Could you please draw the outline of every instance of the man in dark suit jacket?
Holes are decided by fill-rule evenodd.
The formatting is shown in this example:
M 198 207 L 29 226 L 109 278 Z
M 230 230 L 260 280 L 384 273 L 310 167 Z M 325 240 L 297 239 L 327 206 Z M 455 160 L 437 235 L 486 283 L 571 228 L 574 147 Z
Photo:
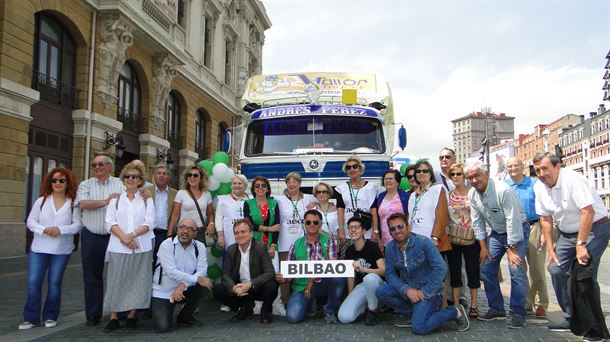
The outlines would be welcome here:
M 260 316 L 260 322 L 264 324 L 271 322 L 272 303 L 277 296 L 279 286 L 275 279 L 275 271 L 266 246 L 261 242 L 253 239 L 253 227 L 247 218 L 236 221 L 233 227 L 236 243 L 227 248 L 227 254 L 222 275 L 222 283 L 214 286 L 213 291 L 215 298 L 235 311 L 240 310 L 230 320 L 230 322 L 237 322 L 248 318 L 253 312 L 253 300 L 263 301 Z

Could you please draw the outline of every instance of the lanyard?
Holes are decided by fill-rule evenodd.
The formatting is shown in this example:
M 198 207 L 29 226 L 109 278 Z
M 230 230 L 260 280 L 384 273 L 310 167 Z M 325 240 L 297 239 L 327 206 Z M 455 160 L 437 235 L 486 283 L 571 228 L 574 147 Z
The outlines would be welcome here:
M 300 199 L 299 199 L 296 201 L 294 201 L 290 198 L 288 198 L 290 201 L 293 208 L 293 219 L 297 219 L 300 218 L 300 214 L 299 211 L 298 206 Z
M 420 194 L 415 196 L 414 203 L 415 201 L 414 206 L 413 213 L 411 216 L 411 224 L 415 223 L 414 222 L 414 219 L 416 215 L 418 208 L 418 206 L 423 196 L 427 191 L 428 189 L 423 190 Z
M 323 211 L 320 206 L 318 202 L 316 205 L 318 209 L 318 211 L 320 211 L 324 217 L 324 223 L 326 224 L 327 228 L 327 229 L 331 234 L 332 236 L 332 232 L 330 228 L 328 218 L 327 219 L 328 209 L 327 211 Z M 330 205 L 329 203 L 329 207 L 330 209 Z
M 350 180 L 348 186 L 350 192 L 351 202 L 353 208 L 356 209 L 358 206 L 358 196 L 359 192 L 362 188 L 362 187 L 355 192 L 355 194 L 354 195 L 353 186 Z

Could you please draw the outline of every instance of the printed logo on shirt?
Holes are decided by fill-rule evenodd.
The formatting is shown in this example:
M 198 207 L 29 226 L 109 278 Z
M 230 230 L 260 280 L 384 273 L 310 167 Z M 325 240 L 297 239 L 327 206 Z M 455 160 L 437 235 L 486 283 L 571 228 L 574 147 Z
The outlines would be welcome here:
M 291 225 L 295 224 L 299 225 L 303 224 L 304 220 L 299 218 L 295 218 L 297 219 L 289 219 L 287 220 L 287 224 Z
M 366 259 L 360 258 L 356 260 L 363 268 L 371 268 L 372 265 L 365 260 Z M 365 273 L 363 272 L 357 271 L 358 273 L 363 274 Z

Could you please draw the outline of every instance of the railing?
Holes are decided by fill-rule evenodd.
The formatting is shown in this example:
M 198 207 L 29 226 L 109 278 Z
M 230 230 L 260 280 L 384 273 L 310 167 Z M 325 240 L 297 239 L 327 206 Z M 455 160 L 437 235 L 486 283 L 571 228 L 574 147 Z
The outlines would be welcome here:
M 57 104 L 71 107 L 72 109 L 77 108 L 78 104 L 78 95 L 79 91 L 77 88 L 65 83 L 60 82 L 56 79 L 34 69 L 33 74 L 33 81 L 32 88 L 40 92 L 41 99 Z
M 140 133 L 140 117 L 138 113 L 132 112 L 122 107 L 118 107 L 117 119 L 123 123 L 123 129 L 129 131 L 136 133 Z

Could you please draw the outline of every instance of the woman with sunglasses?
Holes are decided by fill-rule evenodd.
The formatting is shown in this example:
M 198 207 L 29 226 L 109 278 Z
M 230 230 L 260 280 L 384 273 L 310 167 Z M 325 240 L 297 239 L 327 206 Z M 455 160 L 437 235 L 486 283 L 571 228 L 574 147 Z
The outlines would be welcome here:
M 415 165 L 409 165 L 405 170 L 405 176 L 411 186 L 411 189 L 407 191 L 410 195 L 411 194 L 416 190 L 418 186 L 417 182 L 415 178 Z
M 48 173 L 43 178 L 40 191 L 41 195 L 34 203 L 27 220 L 27 227 L 34 235 L 28 260 L 28 277 L 26 301 L 23 312 L 24 322 L 19 325 L 20 330 L 29 329 L 40 324 L 41 320 L 41 307 L 42 285 L 48 270 L 48 286 L 47 295 L 42 312 L 42 317 L 45 327 L 56 327 L 61 305 L 61 286 L 65 269 L 74 248 L 74 241 L 73 236 L 82 229 L 80 209 L 74 205 L 78 185 L 74 175 L 70 170 L 63 168 L 55 168 Z
M 398 170 L 387 170 L 382 177 L 382 183 L 386 190 L 378 195 L 371 208 L 374 220 L 373 219 L 374 230 L 378 230 L 380 235 L 379 244 L 379 248 L 383 251 L 384 246 L 392 240 L 392 238 L 388 230 L 387 222 L 387 218 L 391 215 L 397 212 L 401 212 L 407 216 L 408 204 L 410 194 L 399 188 L 400 182 L 402 178 Z
M 254 228 L 253 238 L 263 242 L 268 248 L 269 254 L 273 261 L 277 271 L 279 271 L 279 260 L 276 256 L 276 252 L 278 247 L 278 240 L 280 228 L 280 212 L 278 203 L 275 199 L 271 197 L 271 190 L 269 180 L 262 176 L 256 176 L 251 186 L 251 192 L 254 198 L 248 199 L 244 204 L 244 217 L 249 219 Z
M 145 171 L 144 166 L 130 162 L 122 170 L 120 176 L 123 182 L 125 189 L 118 197 L 111 200 L 108 204 L 105 219 L 105 224 L 110 236 L 107 250 L 108 256 L 108 266 L 104 306 L 110 313 L 110 320 L 104 330 L 113 331 L 119 329 L 118 313 L 128 311 L 126 326 L 130 331 L 137 328 L 136 310 L 149 308 L 151 299 L 153 243 L 154 235 L 152 230 L 155 223 L 155 208 L 153 199 L 149 197 L 145 200 L 138 189 L 144 185 Z
M 456 188 L 449 193 L 449 225 L 448 230 L 452 248 L 447 254 L 450 278 L 450 285 L 452 289 L 452 299 L 454 303 L 459 303 L 460 290 L 463 286 L 462 277 L 462 258 L 463 256 L 470 292 L 470 306 L 469 317 L 474 318 L 479 316 L 477 297 L 480 286 L 480 268 L 479 259 L 481 246 L 485 241 L 477 241 L 474 235 L 474 231 L 471 224 L 470 211 L 470 204 L 468 200 L 468 192 L 471 187 L 466 184 L 463 165 L 459 163 L 452 165 L 449 169 L 449 175 Z
M 215 224 L 214 212 L 212 204 L 212 197 L 209 191 L 207 191 L 208 181 L 208 175 L 199 165 L 193 165 L 186 169 L 183 176 L 184 180 L 184 189 L 178 191 L 175 197 L 171 216 L 169 221 L 168 236 L 172 236 L 175 231 L 175 226 L 177 222 L 187 218 L 193 219 L 199 228 L 195 239 L 206 244 L 206 238 L 213 239 L 215 232 L 214 228 Z
M 323 219 L 320 232 L 333 237 L 337 241 L 345 241 L 345 231 L 338 228 L 343 226 L 339 220 L 337 206 L 329 200 L 334 196 L 334 192 L 332 188 L 328 183 L 320 182 L 313 187 L 314 195 L 316 201 L 311 203 L 307 206 L 307 209 L 315 209 L 322 213 Z

